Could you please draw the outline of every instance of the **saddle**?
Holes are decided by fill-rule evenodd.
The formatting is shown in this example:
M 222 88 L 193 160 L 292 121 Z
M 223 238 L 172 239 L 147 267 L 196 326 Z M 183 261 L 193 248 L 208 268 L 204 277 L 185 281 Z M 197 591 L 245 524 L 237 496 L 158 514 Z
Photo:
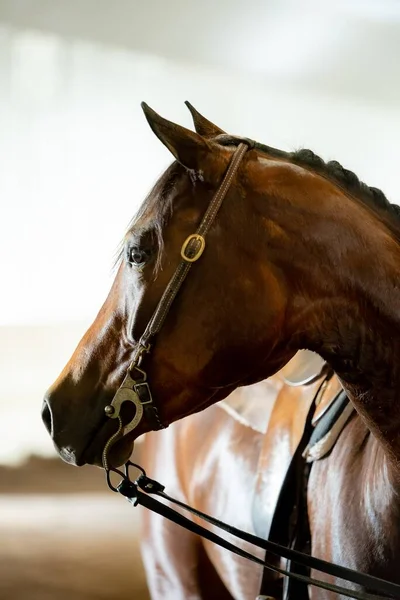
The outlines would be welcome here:
M 253 502 L 253 525 L 257 535 L 267 538 L 271 527 L 271 515 L 276 507 L 285 475 L 300 442 L 309 410 L 314 398 L 316 406 L 311 422 L 312 432 L 302 452 L 303 457 L 308 464 L 322 459 L 330 453 L 354 410 L 342 388 L 341 383 L 321 357 L 309 351 L 301 351 L 276 375 L 281 383 L 278 391 L 275 390 L 276 399 L 270 409 L 267 424 L 260 416 L 266 412 L 266 403 L 259 400 L 255 410 L 245 412 L 242 406 L 235 402 L 234 394 L 224 402 L 231 406 L 229 411 L 232 415 L 235 410 L 242 409 L 241 415 L 236 416 L 244 423 L 247 417 L 250 428 L 261 430 L 254 425 L 261 422 L 266 426 L 262 429 L 265 435 L 259 459 L 256 487 Z M 265 474 L 272 471 L 282 475 L 266 482 Z M 247 402 L 251 404 L 251 399 L 247 397 Z
M 247 387 L 239 388 L 226 399 L 220 402 L 219 406 L 244 425 L 264 434 L 268 431 L 271 416 L 279 410 L 278 404 L 286 405 L 286 411 L 299 412 L 294 429 L 301 428 L 309 405 L 324 377 L 329 374 L 330 369 L 326 362 L 316 353 L 306 350 L 301 350 L 277 374 L 267 380 Z M 331 449 L 353 409 L 351 404 L 342 397 L 340 405 L 345 411 L 342 417 L 342 412 L 331 408 L 342 389 L 340 383 L 334 375 L 322 386 L 317 399 L 317 405 L 312 422 L 315 428 L 323 417 L 324 427 L 322 432 L 321 425 L 313 438 L 313 443 L 318 442 L 318 447 L 312 451 L 309 447 L 309 457 L 314 459 L 321 458 Z M 334 429 L 332 435 L 324 439 L 330 428 Z M 295 438 L 301 434 L 294 431 Z M 288 399 L 293 399 L 289 406 Z M 338 418 L 340 423 L 335 425 Z M 326 412 L 331 415 L 325 417 Z
M 316 408 L 312 420 L 312 424 L 314 428 L 307 446 L 303 453 L 303 457 L 309 462 L 320 459 L 327 455 L 333 447 L 341 432 L 354 409 L 347 397 L 337 377 L 330 377 L 322 386 L 318 393 L 316 401 Z M 331 370 L 327 363 L 318 355 L 306 349 L 297 353 L 293 359 L 282 369 L 281 373 L 286 384 L 294 387 L 301 386 L 307 386 L 318 381 L 322 381 L 324 377 L 328 377 Z
M 280 373 L 285 383 L 292 386 L 300 386 L 312 383 L 321 377 L 326 372 L 328 372 L 329 368 L 326 362 L 317 354 L 308 350 L 303 350 L 296 353 L 296 355 L 281 369 Z

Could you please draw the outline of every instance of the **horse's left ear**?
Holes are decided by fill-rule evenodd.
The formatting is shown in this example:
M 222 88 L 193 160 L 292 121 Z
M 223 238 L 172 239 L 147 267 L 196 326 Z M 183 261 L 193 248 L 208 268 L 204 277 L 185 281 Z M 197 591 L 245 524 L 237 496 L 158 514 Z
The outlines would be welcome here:
M 151 128 L 155 134 L 181 164 L 185 167 L 192 170 L 202 170 L 206 157 L 212 152 L 210 143 L 197 133 L 193 132 L 162 117 L 153 110 L 143 101 L 141 105 L 147 120 Z

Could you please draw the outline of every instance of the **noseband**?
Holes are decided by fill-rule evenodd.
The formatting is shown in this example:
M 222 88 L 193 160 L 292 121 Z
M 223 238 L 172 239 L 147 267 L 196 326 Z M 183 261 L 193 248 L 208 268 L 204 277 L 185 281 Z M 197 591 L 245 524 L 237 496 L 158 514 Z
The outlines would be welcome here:
M 107 468 L 107 451 L 120 434 L 126 435 L 137 427 L 144 416 L 154 431 L 165 427 L 160 420 L 157 408 L 154 403 L 148 382 L 146 372 L 140 368 L 144 355 L 150 353 L 152 340 L 160 330 L 175 298 L 186 278 L 192 266 L 201 256 L 205 248 L 205 238 L 220 208 L 243 158 L 251 144 L 246 140 L 238 144 L 223 180 L 212 200 L 196 232 L 188 236 L 181 248 L 181 260 L 169 282 L 153 314 L 136 346 L 133 359 L 127 371 L 125 378 L 116 393 L 111 403 L 105 407 L 105 414 L 112 419 L 118 419 L 119 423 L 118 431 L 111 437 L 104 448 L 103 457 L 103 463 Z M 130 402 L 134 404 L 136 411 L 132 420 L 127 424 L 123 426 L 120 413 L 123 402 Z

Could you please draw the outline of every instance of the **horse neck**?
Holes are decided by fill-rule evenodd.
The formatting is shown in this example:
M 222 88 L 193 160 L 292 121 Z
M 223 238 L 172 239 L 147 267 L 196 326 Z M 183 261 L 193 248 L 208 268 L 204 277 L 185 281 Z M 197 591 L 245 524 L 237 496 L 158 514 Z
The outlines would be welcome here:
M 359 304 L 353 299 L 353 305 L 343 299 L 335 304 L 335 313 L 327 306 L 324 316 L 319 312 L 319 321 L 313 331 L 306 336 L 305 346 L 317 352 L 329 363 L 338 375 L 345 390 L 369 429 L 380 441 L 385 449 L 400 466 L 400 374 L 399 370 L 400 350 L 400 325 L 398 319 L 383 318 L 377 311 L 364 309 L 361 299 Z
M 294 349 L 307 348 L 320 354 L 335 370 L 342 382 L 344 388 L 368 427 L 381 442 L 387 454 L 400 466 L 400 290 L 399 285 L 400 243 L 380 218 L 361 204 L 335 191 L 330 205 L 326 197 L 314 200 L 315 214 L 306 213 L 306 219 L 297 219 L 301 224 L 300 230 L 295 231 L 297 212 L 291 220 L 288 215 L 278 223 L 280 229 L 288 228 L 286 247 L 277 260 L 280 270 L 284 272 L 288 288 L 287 328 L 285 335 L 287 343 L 294 345 Z M 328 214 L 320 214 L 329 207 Z M 279 241 L 282 249 L 282 234 Z

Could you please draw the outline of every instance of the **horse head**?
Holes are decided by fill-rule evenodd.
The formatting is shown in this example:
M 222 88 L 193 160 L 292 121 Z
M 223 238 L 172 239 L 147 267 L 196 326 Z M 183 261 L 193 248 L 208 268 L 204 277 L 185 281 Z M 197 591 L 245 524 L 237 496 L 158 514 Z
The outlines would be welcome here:
M 378 230 L 375 215 L 363 204 L 350 199 L 336 182 L 286 156 L 283 152 L 265 147 L 262 153 L 249 140 L 227 135 L 189 105 L 197 129 L 196 133 L 164 119 L 143 103 L 143 110 L 152 130 L 176 159 L 151 190 L 124 237 L 117 273 L 110 292 L 95 321 L 84 336 L 64 370 L 46 394 L 42 417 L 62 458 L 74 464 L 101 464 L 103 448 L 117 429 L 117 415 L 121 424 L 109 457 L 115 466 L 127 460 L 135 438 L 151 429 L 157 429 L 222 399 L 237 387 L 265 379 L 286 364 L 299 348 L 308 347 L 332 362 L 339 372 L 348 366 L 348 351 L 341 357 L 338 348 L 347 335 L 351 319 L 357 320 L 357 314 L 350 315 L 348 300 L 361 279 L 377 292 L 373 270 L 364 273 L 356 258 L 366 249 L 367 230 L 375 226 L 374 244 L 387 244 L 388 232 L 384 225 Z M 371 244 L 369 266 L 379 266 Z M 342 316 L 341 328 L 336 324 L 338 310 Z M 384 310 L 384 301 L 380 297 L 380 310 Z M 333 243 L 340 234 L 340 244 Z

